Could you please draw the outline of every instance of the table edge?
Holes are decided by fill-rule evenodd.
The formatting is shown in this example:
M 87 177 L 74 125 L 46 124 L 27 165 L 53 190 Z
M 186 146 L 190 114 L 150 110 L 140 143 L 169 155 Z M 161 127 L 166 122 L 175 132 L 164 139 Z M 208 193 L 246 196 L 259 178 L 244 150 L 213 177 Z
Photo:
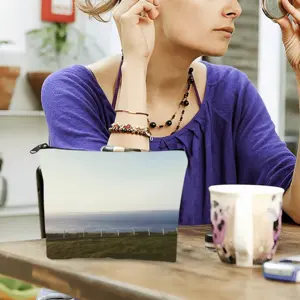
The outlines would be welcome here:
M 144 300 L 180 300 L 184 299 L 176 296 L 155 290 L 111 279 L 104 276 L 93 276 L 86 273 L 75 274 L 66 270 L 58 270 L 52 266 L 46 267 L 37 261 L 33 262 L 29 262 L 16 255 L 12 255 L 8 252 L 2 250 L 0 253 L 0 266 L 1 274 L 34 284 L 40 287 L 51 289 L 55 289 L 55 287 L 50 283 L 51 279 L 56 279 L 56 283 L 59 281 L 63 288 L 58 291 L 76 298 L 80 297 L 81 300 L 88 299 L 90 300 L 94 298 L 76 294 L 76 290 L 79 290 L 78 287 L 74 289 L 67 284 L 68 280 L 71 276 L 75 286 L 77 282 L 86 287 L 80 289 L 81 290 L 89 290 L 92 295 L 94 291 L 95 299 L 110 299 L 115 300 L 119 299 Z M 37 277 L 41 275 L 44 275 L 42 280 Z M 23 274 L 22 276 L 19 270 L 22 270 Z M 42 239 L 33 241 L 43 241 Z M 95 282 L 98 285 L 95 287 Z

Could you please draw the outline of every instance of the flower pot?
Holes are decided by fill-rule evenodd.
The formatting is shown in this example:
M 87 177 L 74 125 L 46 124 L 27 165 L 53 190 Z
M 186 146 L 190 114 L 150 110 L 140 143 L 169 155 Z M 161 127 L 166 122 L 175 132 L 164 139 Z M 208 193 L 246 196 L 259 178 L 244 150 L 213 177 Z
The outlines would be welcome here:
M 17 80 L 20 75 L 20 68 L 24 54 L 22 50 L 18 47 L 12 44 L 1 44 L 0 47 L 0 96 L 1 94 L 0 101 L 0 110 L 8 110 L 13 96 L 16 85 Z
M 0 96 L 1 94 L 0 101 L 0 110 L 8 110 L 11 102 L 14 91 L 15 90 L 16 82 L 20 74 L 20 67 L 19 67 L 0 66 Z
M 41 97 L 41 92 L 42 86 L 45 80 L 51 73 L 52 72 L 41 72 L 35 71 L 37 72 L 28 72 L 27 75 L 27 79 L 37 100 L 41 110 L 42 110 Z

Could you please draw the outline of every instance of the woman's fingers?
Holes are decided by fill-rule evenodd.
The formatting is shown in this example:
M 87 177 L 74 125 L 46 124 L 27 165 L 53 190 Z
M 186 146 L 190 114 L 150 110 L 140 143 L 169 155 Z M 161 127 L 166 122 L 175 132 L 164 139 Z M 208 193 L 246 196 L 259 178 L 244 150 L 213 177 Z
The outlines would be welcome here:
M 144 19 L 146 21 L 154 20 L 158 15 L 159 14 L 158 10 L 156 6 L 149 2 L 144 0 L 140 0 L 134 5 L 119 17 L 117 17 L 117 20 L 121 23 L 135 24 L 139 23 L 140 19 Z
M 300 1 L 298 0 L 294 0 L 294 5 L 293 5 L 288 1 L 290 0 L 282 0 L 282 4 L 286 10 L 293 18 L 295 23 L 300 24 L 300 11 L 296 8 L 299 8 L 300 6 Z
M 292 20 L 287 16 L 276 21 L 276 23 L 278 23 L 281 28 L 282 34 L 282 39 L 285 45 L 288 45 L 289 42 L 295 33 L 295 30 L 298 30 L 300 25 L 300 13 L 298 9 L 296 9 L 300 7 L 300 0 L 293 0 L 293 4 L 291 4 L 289 0 L 282 0 L 282 4 L 283 6 L 290 15 Z
M 117 6 L 113 16 L 119 33 L 124 57 L 134 57 L 146 63 L 148 63 L 153 51 L 155 39 L 155 29 L 153 21 L 159 14 L 158 9 L 160 8 L 155 4 L 159 4 L 159 0 L 122 0 L 120 4 Z
M 114 19 L 118 21 L 124 13 L 125 13 L 135 5 L 139 2 L 141 1 L 139 0 L 122 0 L 120 4 L 118 5 L 116 10 L 114 14 Z M 148 2 L 153 4 L 154 1 L 159 1 L 157 0 L 148 0 Z
M 149 18 L 153 20 L 157 17 L 158 13 L 158 7 L 155 5 L 145 0 L 140 0 L 140 1 L 130 8 L 125 14 L 132 15 L 141 15 L 143 16 L 143 13 L 147 13 L 145 14 L 144 15 L 146 18 L 147 14 Z
M 299 9 L 300 7 L 300 0 L 292 0 L 294 1 L 291 0 L 293 4 L 293 6 L 297 9 Z
M 281 29 L 282 33 L 282 40 L 285 44 L 291 39 L 294 34 L 294 30 L 293 26 L 291 22 L 287 16 L 284 16 L 286 17 L 280 19 L 276 21 L 279 25 Z

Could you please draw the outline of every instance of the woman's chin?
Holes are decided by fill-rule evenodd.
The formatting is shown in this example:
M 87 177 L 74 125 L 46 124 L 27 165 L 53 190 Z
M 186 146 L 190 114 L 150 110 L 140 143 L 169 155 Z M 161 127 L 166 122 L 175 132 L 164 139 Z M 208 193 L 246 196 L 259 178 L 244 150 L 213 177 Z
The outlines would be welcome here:
M 201 51 L 201 56 L 205 56 L 220 57 L 224 56 L 227 52 L 228 51 L 229 43 L 212 43 L 210 46 L 203 48 L 203 45 L 200 49 L 200 47 L 197 49 L 200 53 Z
M 227 53 L 229 44 L 224 45 L 224 42 L 221 46 L 220 43 L 218 46 L 216 43 L 215 47 L 211 47 L 211 49 L 209 49 L 207 56 L 212 56 L 219 57 L 223 56 Z

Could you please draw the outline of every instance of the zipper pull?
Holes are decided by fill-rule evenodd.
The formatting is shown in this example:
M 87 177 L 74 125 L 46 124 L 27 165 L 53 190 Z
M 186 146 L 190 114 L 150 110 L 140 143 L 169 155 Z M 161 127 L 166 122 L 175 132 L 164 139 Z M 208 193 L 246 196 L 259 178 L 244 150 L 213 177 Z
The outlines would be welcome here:
M 35 154 L 36 153 L 40 150 L 42 149 L 46 149 L 51 148 L 47 143 L 42 143 L 44 144 L 41 144 L 37 146 L 30 151 L 31 154 Z

